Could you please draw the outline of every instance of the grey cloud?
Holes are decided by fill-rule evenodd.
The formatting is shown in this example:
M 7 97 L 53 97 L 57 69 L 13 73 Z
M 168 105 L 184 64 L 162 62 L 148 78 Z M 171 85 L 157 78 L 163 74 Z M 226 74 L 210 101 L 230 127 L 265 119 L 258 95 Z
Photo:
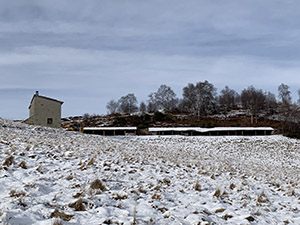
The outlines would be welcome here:
M 196 0 L 181 1 L 161 0 L 144 1 L 136 0 L 117 0 L 111 1 L 97 0 L 83 1 L 79 0 L 27 1 L 20 0 L 10 1 L 0 0 L 0 90 L 0 103 L 9 105 L 12 100 L 24 108 L 21 114 L 11 114 L 18 118 L 25 118 L 28 112 L 22 103 L 29 101 L 34 91 L 38 89 L 43 93 L 65 101 L 64 108 L 64 116 L 83 113 L 106 113 L 105 105 L 108 100 L 117 98 L 128 93 L 135 93 L 140 100 L 146 100 L 148 94 L 156 90 L 161 83 L 171 85 L 180 97 L 183 86 L 203 80 L 208 80 L 216 85 L 219 90 L 227 85 L 240 90 L 252 84 L 258 87 L 275 92 L 279 83 L 288 83 L 295 91 L 300 85 L 298 60 L 300 52 L 298 43 L 300 32 L 298 28 L 300 24 L 299 16 L 300 4 L 294 0 L 285 1 L 281 0 L 250 0 L 242 1 L 230 0 L 226 1 Z M 0 111 L 0 117 L 11 113 Z

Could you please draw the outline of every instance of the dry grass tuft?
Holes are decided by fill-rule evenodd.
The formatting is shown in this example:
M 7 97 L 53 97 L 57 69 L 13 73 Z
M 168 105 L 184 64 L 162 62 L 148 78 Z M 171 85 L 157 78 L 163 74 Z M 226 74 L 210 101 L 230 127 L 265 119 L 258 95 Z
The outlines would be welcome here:
M 296 195 L 295 190 L 294 188 L 290 187 L 289 186 L 287 190 L 285 190 L 285 194 L 283 195 L 288 196 L 295 196 Z
M 133 169 L 128 171 L 129 174 L 133 174 L 137 172 L 137 170 Z
M 24 187 L 27 188 L 35 188 L 36 186 L 36 184 L 32 183 L 27 183 L 29 184 L 25 184 Z
M 81 198 L 80 199 L 73 203 L 70 203 L 69 206 L 70 207 L 75 209 L 75 211 L 86 211 L 86 209 L 84 205 L 83 206 L 83 202 Z
M 115 193 L 113 194 L 113 198 L 116 200 L 124 200 L 128 198 L 128 194 L 124 192 L 119 192 L 121 193 Z
M 162 190 L 161 189 L 161 187 L 162 186 L 158 185 L 154 187 L 153 190 L 158 191 Z
M 250 222 L 254 222 L 255 220 L 256 219 L 252 216 L 247 216 L 249 217 L 244 218 Z
M 221 213 L 225 211 L 227 209 L 221 208 L 219 209 L 218 209 L 214 212 L 217 213 Z
M 204 209 L 202 212 L 207 215 L 209 216 L 213 214 L 207 209 Z
M 0 217 L 4 214 L 2 213 L 4 212 L 0 211 Z
M 143 186 L 138 186 L 138 190 L 140 193 L 147 194 L 147 190 L 144 189 Z
M 93 189 L 100 189 L 102 191 L 107 191 L 108 190 L 102 183 L 99 179 L 97 179 L 91 183 L 90 188 Z
M 171 183 L 170 179 L 166 178 L 165 178 L 161 181 L 164 185 L 165 183 L 168 187 Z
M 223 191 L 223 194 L 222 192 L 221 197 L 225 197 L 229 195 L 228 194 L 226 191 Z
M 89 161 L 87 165 L 94 165 L 95 159 L 94 155 Z
M 19 199 L 18 205 L 19 205 L 25 208 L 25 207 L 29 206 L 22 200 L 24 199 L 20 198 Z
M 66 181 L 67 179 L 68 181 L 73 179 L 74 178 L 72 173 L 71 173 L 66 177 Z
M 217 197 L 218 199 L 221 195 L 221 193 L 220 189 L 217 189 L 214 194 L 213 196 Z
M 39 165 L 36 170 L 37 171 L 42 174 L 43 173 L 41 165 Z
M 9 166 L 13 164 L 14 157 L 12 156 L 8 156 L 10 157 L 6 158 L 3 164 L 5 166 Z
M 267 197 L 263 191 L 258 197 L 257 202 L 261 203 L 265 203 L 269 202 L 268 198 Z
M 27 169 L 27 167 L 25 161 L 22 161 L 19 165 L 19 167 L 24 168 L 22 169 Z
M 263 215 L 262 214 L 258 209 L 254 214 L 254 215 L 259 216 Z
M 227 220 L 233 218 L 233 216 L 229 214 L 227 214 L 221 217 L 225 220 Z
M 52 225 L 63 225 L 63 224 L 60 220 L 56 219 L 53 223 Z
M 135 204 L 134 210 L 133 221 L 133 225 L 137 225 L 136 216 L 136 206 Z
M 197 191 L 201 191 L 201 186 L 199 182 L 199 180 L 197 180 L 194 186 L 194 189 Z
M 154 193 L 151 198 L 157 200 L 162 200 L 162 196 L 158 193 Z
M 66 221 L 70 221 L 72 219 L 73 215 L 69 215 L 62 212 L 60 212 L 56 209 L 55 208 L 54 212 L 51 213 L 50 218 L 59 218 Z
M 168 211 L 169 209 L 165 207 L 161 207 L 157 209 L 162 213 L 164 213 Z
M 86 170 L 86 168 L 84 164 L 83 164 L 78 168 L 83 171 L 84 170 Z
M 10 197 L 17 197 L 15 198 L 26 196 L 26 193 L 21 191 L 11 190 L 10 193 Z
M 231 183 L 229 187 L 232 191 L 236 186 L 234 185 L 236 184 Z
M 84 193 L 80 192 L 82 193 L 79 192 L 74 195 L 72 196 L 75 198 L 84 197 Z

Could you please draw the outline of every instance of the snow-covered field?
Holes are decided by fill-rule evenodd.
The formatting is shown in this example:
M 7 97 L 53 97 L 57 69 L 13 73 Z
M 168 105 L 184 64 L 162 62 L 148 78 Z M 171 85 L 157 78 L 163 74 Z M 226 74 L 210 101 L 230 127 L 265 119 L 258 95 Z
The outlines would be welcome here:
M 88 135 L 47 128 L 29 126 L 0 119 L 0 224 L 161 224 L 300 224 L 300 141 L 290 139 L 280 136 L 252 137 L 184 137 L 180 136 L 168 137 L 149 136 L 139 137 L 107 137 Z

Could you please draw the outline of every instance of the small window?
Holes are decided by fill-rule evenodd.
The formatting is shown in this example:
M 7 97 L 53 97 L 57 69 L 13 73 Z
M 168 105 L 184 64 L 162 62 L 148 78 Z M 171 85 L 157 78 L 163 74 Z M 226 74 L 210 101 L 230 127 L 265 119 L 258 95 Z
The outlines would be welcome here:
M 52 118 L 48 118 L 47 120 L 47 124 L 53 124 L 53 119 Z

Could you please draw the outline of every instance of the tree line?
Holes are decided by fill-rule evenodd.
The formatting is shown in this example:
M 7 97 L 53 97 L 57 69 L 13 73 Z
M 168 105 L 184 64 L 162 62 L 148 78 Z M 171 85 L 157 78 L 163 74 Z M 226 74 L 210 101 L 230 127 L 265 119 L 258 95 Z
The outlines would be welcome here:
M 137 112 L 149 113 L 161 111 L 187 113 L 195 115 L 199 118 L 216 114 L 223 114 L 226 118 L 228 113 L 233 109 L 243 109 L 249 112 L 251 119 L 251 123 L 257 123 L 257 119 L 260 112 L 266 115 L 277 115 L 281 121 L 292 122 L 298 123 L 300 120 L 299 112 L 300 98 L 300 89 L 298 90 L 299 100 L 296 102 L 292 102 L 291 92 L 288 85 L 282 84 L 278 86 L 278 99 L 274 93 L 264 91 L 253 86 L 250 86 L 244 89 L 239 93 L 225 85 L 218 95 L 217 90 L 213 84 L 206 80 L 203 82 L 198 82 L 195 84 L 190 83 L 183 88 L 182 98 L 178 98 L 172 88 L 164 84 L 160 85 L 157 91 L 149 94 L 147 102 L 142 102 L 138 105 L 137 97 L 133 93 L 123 96 L 118 100 L 110 100 L 106 106 L 109 115 L 117 113 L 124 114 L 129 114 Z

